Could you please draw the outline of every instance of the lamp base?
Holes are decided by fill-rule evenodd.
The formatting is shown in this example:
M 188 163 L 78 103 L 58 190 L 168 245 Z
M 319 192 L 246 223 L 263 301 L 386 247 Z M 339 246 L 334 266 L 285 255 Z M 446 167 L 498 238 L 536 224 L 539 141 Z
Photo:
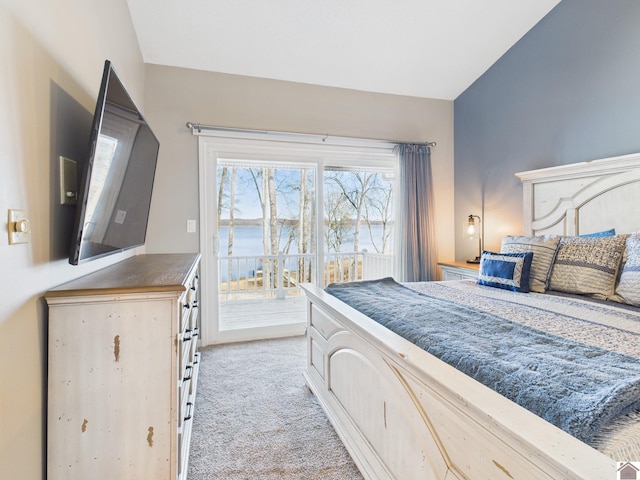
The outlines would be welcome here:
M 472 264 L 479 264 L 480 262 L 480 257 L 476 257 L 475 259 L 470 259 L 466 260 L 467 263 Z

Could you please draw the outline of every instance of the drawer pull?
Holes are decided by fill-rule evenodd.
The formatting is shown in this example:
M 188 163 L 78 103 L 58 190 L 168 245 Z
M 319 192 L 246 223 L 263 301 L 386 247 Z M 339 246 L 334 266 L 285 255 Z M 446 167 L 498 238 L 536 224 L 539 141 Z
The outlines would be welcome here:
M 191 419 L 192 418 L 193 410 L 193 404 L 192 402 L 188 402 L 186 406 L 186 414 L 184 418 L 184 421 L 187 421 Z
M 185 374 L 183 378 L 183 381 L 188 381 L 192 379 L 193 367 L 190 365 L 185 368 Z

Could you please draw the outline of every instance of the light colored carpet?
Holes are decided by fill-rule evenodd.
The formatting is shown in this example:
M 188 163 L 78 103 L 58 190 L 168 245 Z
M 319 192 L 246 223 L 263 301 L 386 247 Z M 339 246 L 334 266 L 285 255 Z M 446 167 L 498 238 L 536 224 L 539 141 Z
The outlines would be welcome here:
M 236 480 L 316 480 L 361 480 L 362 477 L 306 384 L 302 375 L 306 361 L 306 344 L 304 336 L 215 346 L 201 348 L 201 364 L 198 382 L 188 476 L 188 480 L 209 480 L 213 479 Z

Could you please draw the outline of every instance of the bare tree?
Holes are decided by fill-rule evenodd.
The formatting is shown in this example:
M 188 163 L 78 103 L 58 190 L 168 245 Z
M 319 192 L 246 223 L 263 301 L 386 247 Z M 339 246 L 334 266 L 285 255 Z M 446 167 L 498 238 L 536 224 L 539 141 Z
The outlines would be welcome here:
M 334 190 L 328 193 L 325 197 L 324 205 L 326 221 L 324 231 L 325 243 L 328 252 L 340 252 L 342 244 L 350 238 L 351 228 L 352 224 L 350 214 L 351 207 L 342 193 Z M 342 259 L 338 258 L 331 262 L 329 266 L 329 281 L 342 281 L 344 268 Z M 330 278 L 333 273 L 333 280 Z M 325 270 L 325 276 L 328 271 Z
M 268 195 L 267 180 L 263 168 L 247 168 L 255 187 L 262 214 L 262 229 L 263 251 L 265 255 L 270 255 L 269 241 L 268 204 L 264 195 Z M 262 273 L 263 285 L 266 289 L 270 287 L 270 268 L 269 261 L 265 259 L 262 265 Z
M 316 234 L 317 221 L 316 214 L 315 190 L 314 187 L 315 183 L 314 178 L 309 176 L 309 172 L 305 171 L 304 183 L 305 187 L 304 208 L 306 213 L 303 225 L 303 229 L 301 234 L 305 248 L 303 253 L 316 252 L 317 241 Z M 307 272 L 307 281 L 311 281 L 312 271 L 310 267 Z
M 277 211 L 277 201 L 275 181 L 273 168 L 270 167 L 265 169 L 264 175 L 267 181 L 266 185 L 267 189 L 269 206 L 269 217 L 268 221 L 269 225 L 269 239 L 271 255 L 278 255 L 278 233 L 277 224 L 278 220 Z M 272 267 L 272 276 L 271 287 L 277 287 L 280 280 L 278 280 L 280 274 L 277 260 L 274 260 Z
M 307 242 L 308 224 L 309 220 L 307 212 L 309 202 L 307 190 L 307 170 L 303 168 L 300 173 L 300 180 L 299 187 L 300 191 L 299 200 L 298 229 L 298 253 L 302 254 L 307 253 L 308 244 Z M 298 279 L 306 281 L 310 279 L 303 278 L 305 270 L 305 259 L 301 257 L 298 261 Z
M 225 165 L 221 170 L 218 191 L 218 224 L 219 226 L 221 221 L 222 215 L 222 211 L 224 195 L 225 185 L 227 178 L 227 168 Z
M 231 169 L 229 201 L 229 215 L 228 238 L 227 254 L 230 258 L 233 254 L 234 233 L 235 213 L 235 197 L 236 185 L 237 169 L 234 165 Z M 229 259 L 228 264 L 229 280 L 231 280 L 233 269 L 233 263 L 232 259 Z
M 315 188 L 309 192 L 310 202 L 310 213 L 308 225 L 309 229 L 308 233 L 310 241 L 310 252 L 317 252 L 317 224 L 318 224 L 316 216 L 317 208 L 316 197 L 316 193 Z
M 371 187 L 366 198 L 364 215 L 363 219 L 367 226 L 371 242 L 377 253 L 385 253 L 388 251 L 389 241 L 392 231 L 391 226 L 393 222 L 392 211 L 392 191 L 391 184 L 382 180 L 380 175 L 376 174 L 371 183 Z M 373 233 L 372 227 L 376 222 L 382 225 L 381 243 L 380 247 Z
M 218 189 L 217 210 L 217 214 L 218 228 L 220 228 L 222 219 L 223 202 L 224 198 L 224 194 L 228 173 L 227 167 L 223 166 L 220 171 Z M 229 286 L 231 282 L 231 277 L 229 274 L 228 278 Z M 231 265 L 229 265 L 229 270 L 230 272 Z
M 233 252 L 234 224 L 235 224 L 235 199 L 236 185 L 237 169 L 234 165 L 231 169 L 230 187 L 229 200 L 229 219 L 228 238 L 228 242 L 227 255 L 231 256 Z
M 267 204 L 262 193 L 267 191 L 266 186 L 266 179 L 262 168 L 248 168 L 248 170 L 255 186 L 262 214 L 263 246 L 263 251 L 265 255 L 269 255 L 268 238 L 268 225 L 267 218 L 268 220 Z
M 278 221 L 276 188 L 273 168 L 270 167 L 265 169 L 265 174 L 267 181 L 267 187 L 269 207 L 269 228 L 270 250 L 272 255 L 276 255 L 278 252 L 278 236 L 277 225 Z
M 307 196 L 307 172 L 305 169 L 301 169 L 299 189 L 299 202 L 298 225 L 298 253 L 306 253 L 307 249 L 306 239 L 304 234 L 305 232 L 305 227 L 307 220 L 308 197 Z
M 342 245 L 349 238 L 351 222 L 349 214 L 350 212 L 350 206 L 342 193 L 335 191 L 328 193 L 325 197 L 324 205 L 326 220 L 324 235 L 328 251 L 339 252 Z
M 340 190 L 345 199 L 351 206 L 355 214 L 354 225 L 354 252 L 359 252 L 359 245 L 360 227 L 365 205 L 366 199 L 372 178 L 375 174 L 364 172 L 336 172 L 327 178 L 333 181 Z

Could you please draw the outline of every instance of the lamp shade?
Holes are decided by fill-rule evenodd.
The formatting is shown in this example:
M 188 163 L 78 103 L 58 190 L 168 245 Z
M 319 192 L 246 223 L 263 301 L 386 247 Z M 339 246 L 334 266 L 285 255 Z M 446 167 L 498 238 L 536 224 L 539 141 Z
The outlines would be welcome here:
M 465 221 L 463 227 L 463 234 L 464 238 L 474 241 L 478 241 L 478 256 L 474 259 L 467 260 L 468 263 L 480 263 L 480 258 L 482 253 L 483 243 L 481 224 L 481 220 L 480 216 L 476 215 L 470 214 Z
M 470 215 L 465 223 L 465 237 L 471 240 L 475 240 L 479 238 L 479 225 L 480 221 L 475 222 L 475 216 Z

